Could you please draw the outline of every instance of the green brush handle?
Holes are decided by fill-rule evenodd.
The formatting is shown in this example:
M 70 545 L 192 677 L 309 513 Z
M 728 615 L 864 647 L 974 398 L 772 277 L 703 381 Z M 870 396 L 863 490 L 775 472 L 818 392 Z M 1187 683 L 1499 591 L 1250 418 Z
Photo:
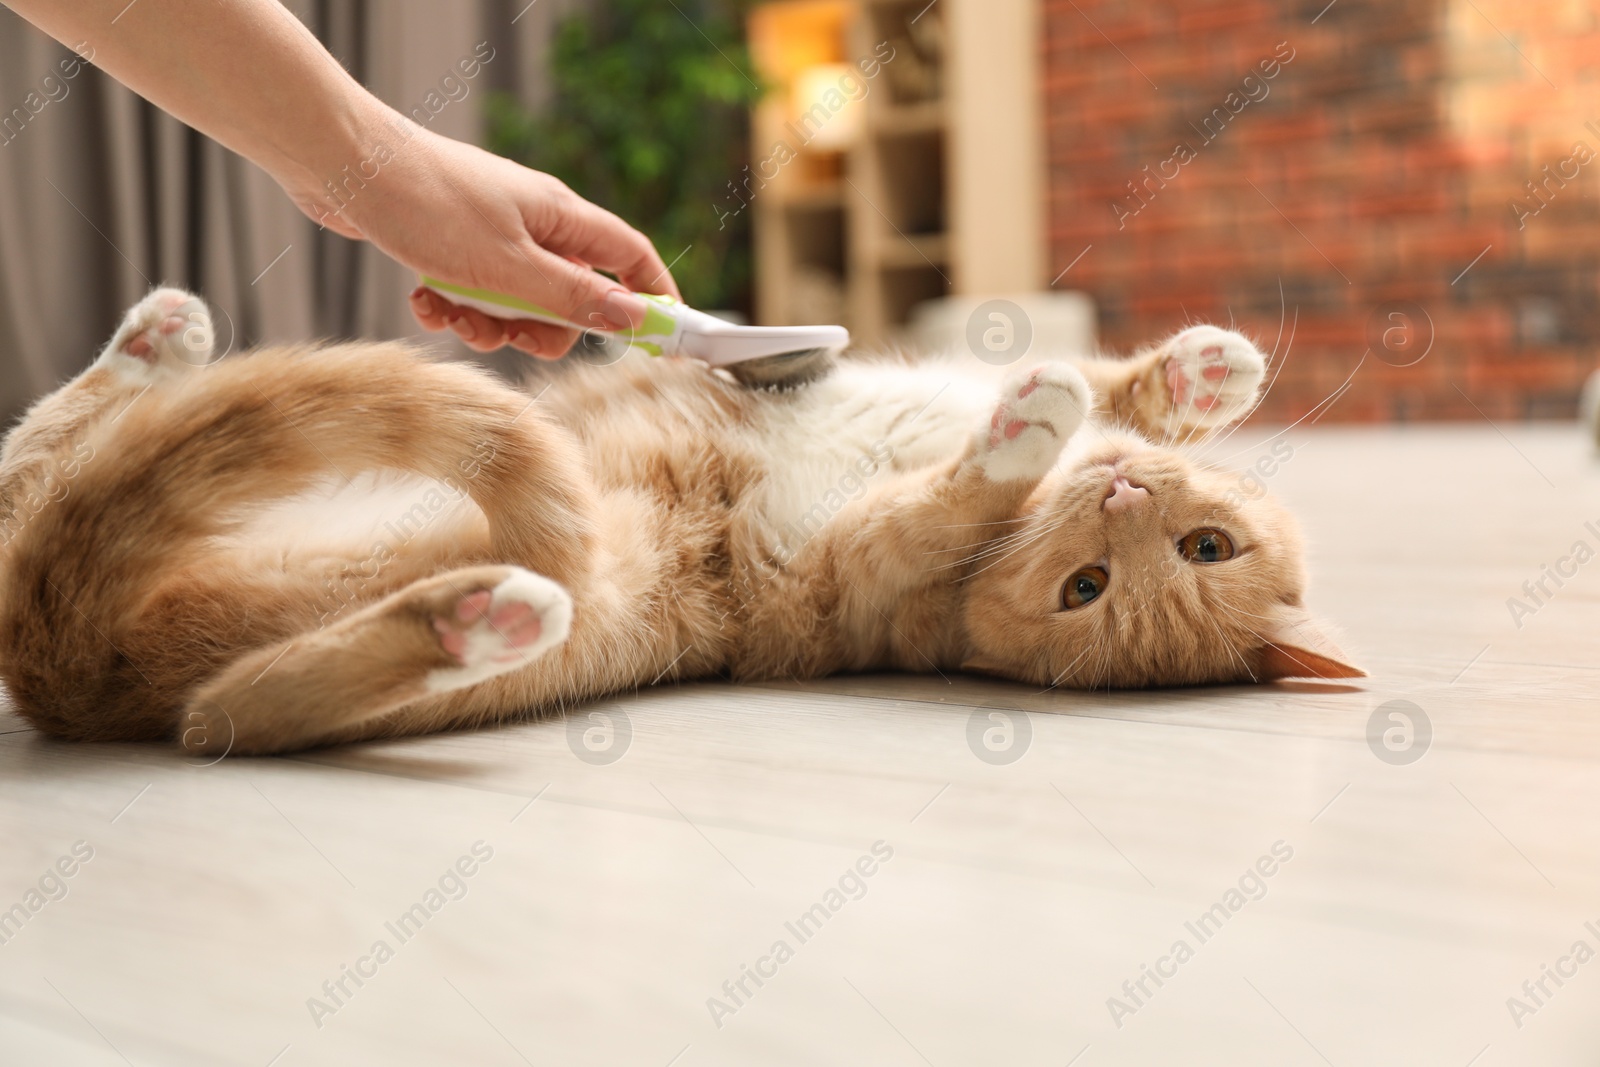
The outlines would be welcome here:
M 573 322 L 546 308 L 507 294 L 452 284 L 427 276 L 421 276 L 422 285 L 454 303 L 472 307 L 494 317 L 515 320 L 533 320 L 585 332 L 598 329 L 594 326 Z M 650 303 L 643 325 L 633 330 L 601 330 L 653 355 L 675 354 L 682 334 L 682 320 L 691 309 L 670 297 L 652 294 L 637 294 Z

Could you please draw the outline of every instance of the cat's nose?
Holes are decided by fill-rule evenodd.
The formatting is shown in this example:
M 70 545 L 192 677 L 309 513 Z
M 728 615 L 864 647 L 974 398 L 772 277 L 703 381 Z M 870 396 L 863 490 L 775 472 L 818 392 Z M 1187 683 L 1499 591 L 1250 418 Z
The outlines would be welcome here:
M 1143 487 L 1134 485 L 1125 477 L 1117 475 L 1112 481 L 1102 506 L 1105 511 L 1118 511 L 1137 506 L 1148 500 L 1150 493 Z

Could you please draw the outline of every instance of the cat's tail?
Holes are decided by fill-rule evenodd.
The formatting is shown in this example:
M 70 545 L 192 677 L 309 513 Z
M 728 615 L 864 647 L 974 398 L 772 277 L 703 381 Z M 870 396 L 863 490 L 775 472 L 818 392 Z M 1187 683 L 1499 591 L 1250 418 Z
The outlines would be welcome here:
M 89 456 L 61 496 L 41 509 L 7 546 L 0 589 L 0 671 L 18 710 L 48 734 L 74 740 L 153 740 L 172 737 L 187 693 L 248 648 L 282 638 L 285 613 L 252 603 L 250 576 L 205 573 L 210 539 L 227 532 L 245 507 L 301 492 L 324 480 L 385 467 L 442 481 L 471 497 L 489 519 L 491 550 L 498 561 L 530 567 L 574 590 L 585 582 L 594 536 L 591 499 L 577 445 L 526 397 L 467 367 L 427 361 L 402 345 L 365 345 L 262 351 L 159 386 L 116 418 L 85 430 Z M 155 616 L 154 604 L 184 603 L 173 591 L 192 587 L 213 597 L 221 634 L 196 633 Z

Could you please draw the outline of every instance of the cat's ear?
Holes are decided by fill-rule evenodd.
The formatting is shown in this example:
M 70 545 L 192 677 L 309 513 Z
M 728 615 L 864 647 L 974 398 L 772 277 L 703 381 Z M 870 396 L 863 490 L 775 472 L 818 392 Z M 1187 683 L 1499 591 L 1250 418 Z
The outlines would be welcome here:
M 1271 612 L 1268 625 L 1262 633 L 1263 643 L 1257 650 L 1256 676 L 1261 682 L 1284 678 L 1342 678 L 1365 677 L 1367 672 L 1354 665 L 1304 609 L 1298 606 L 1280 605 Z

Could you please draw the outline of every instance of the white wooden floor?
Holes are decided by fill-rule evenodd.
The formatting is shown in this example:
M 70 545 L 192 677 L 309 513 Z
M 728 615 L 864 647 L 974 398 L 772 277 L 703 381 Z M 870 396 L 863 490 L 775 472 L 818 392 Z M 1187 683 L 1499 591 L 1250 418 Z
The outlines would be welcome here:
M 958 678 L 844 678 L 806 686 L 688 686 L 602 706 L 632 730 L 623 756 L 608 765 L 578 759 L 565 721 L 200 768 L 157 748 L 56 746 L 13 721 L 0 739 L 0 910 L 22 902 L 59 857 L 94 850 L 0 948 L 0 1064 L 240 1064 L 874 1065 L 1554 1065 L 1600 1063 L 1600 960 L 1561 963 L 1579 941 L 1600 952 L 1600 562 L 1588 565 L 1518 629 L 1505 602 L 1580 539 L 1600 550 L 1600 468 L 1572 428 L 1293 431 L 1294 456 L 1272 480 L 1315 540 L 1313 606 L 1340 622 L 1374 676 L 1362 683 L 1082 696 Z M 1381 760 L 1367 740 L 1369 716 L 1393 699 L 1413 702 L 1432 724 L 1424 756 L 1407 766 Z M 968 742 L 974 707 L 1015 715 L 1012 764 L 983 762 Z M 1228 893 L 1274 846 L 1293 857 L 1244 887 L 1260 900 Z M 786 926 L 819 902 L 828 918 L 804 940 Z M 387 925 L 420 902 L 427 919 L 403 941 Z M 893 854 L 858 882 L 846 875 L 875 844 Z M 1226 920 L 1203 941 L 1187 926 L 1220 902 Z M 723 989 L 749 966 L 770 975 L 734 999 Z M 333 999 L 322 986 L 358 965 L 369 975 Z M 462 856 L 472 874 L 427 897 Z M 1534 991 L 1545 964 L 1573 975 Z M 1137 988 L 1144 964 L 1172 975 Z M 360 963 L 383 940 L 393 957 Z M 1193 956 L 1162 962 L 1181 939 Z M 781 940 L 793 954 L 762 962 Z

